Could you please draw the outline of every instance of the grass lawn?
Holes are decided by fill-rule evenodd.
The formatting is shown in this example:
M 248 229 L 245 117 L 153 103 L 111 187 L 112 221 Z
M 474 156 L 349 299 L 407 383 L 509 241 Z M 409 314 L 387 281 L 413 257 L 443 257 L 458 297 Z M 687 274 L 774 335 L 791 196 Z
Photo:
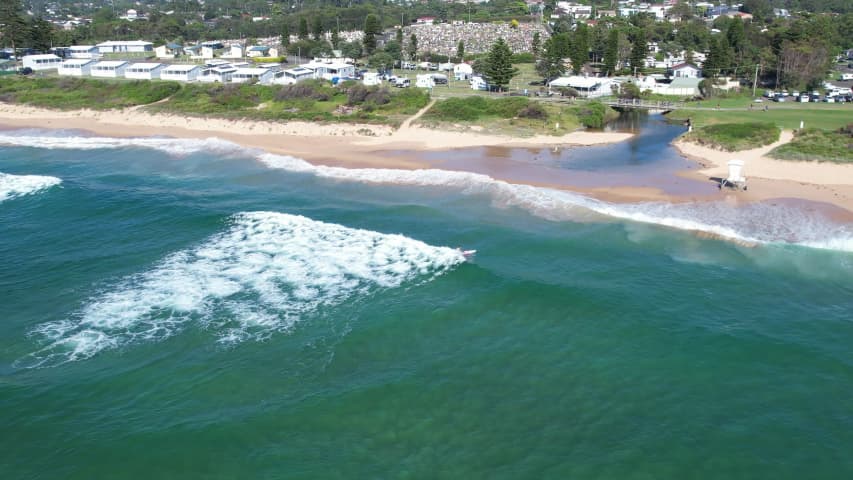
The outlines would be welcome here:
M 753 109 L 749 109 L 750 97 L 738 97 L 740 98 L 702 101 L 700 108 L 690 108 L 697 102 L 690 102 L 686 108 L 673 111 L 666 117 L 673 121 L 682 121 L 690 117 L 695 127 L 724 123 L 768 122 L 787 130 L 799 129 L 801 120 L 806 128 L 814 128 L 826 130 L 835 130 L 848 124 L 853 116 L 853 104 L 799 103 L 780 103 L 768 102 L 753 104 Z M 719 111 L 715 108 L 718 102 L 720 106 Z M 763 110 L 766 104 L 768 111 Z
M 64 77 L 29 78 L 16 76 L 4 79 L 0 84 L 0 101 L 64 110 L 70 110 L 86 108 L 98 110 L 104 110 L 149 104 L 164 99 L 178 91 L 181 87 L 177 82 L 134 80 L 104 80 Z
M 816 129 L 806 129 L 796 133 L 794 138 L 790 143 L 777 147 L 770 152 L 769 156 L 780 159 L 787 160 L 844 163 L 853 163 L 853 135 L 850 130 L 829 132 Z

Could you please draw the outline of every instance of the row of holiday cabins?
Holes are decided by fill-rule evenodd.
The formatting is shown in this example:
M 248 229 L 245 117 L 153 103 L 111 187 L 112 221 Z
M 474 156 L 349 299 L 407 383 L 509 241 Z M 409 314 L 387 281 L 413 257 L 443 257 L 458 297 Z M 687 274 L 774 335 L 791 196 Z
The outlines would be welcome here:
M 253 67 L 246 63 L 233 64 L 222 62 L 210 62 L 204 65 L 148 63 L 132 63 L 125 61 L 99 61 L 88 59 L 72 59 L 64 60 L 52 54 L 23 56 L 23 66 L 36 70 L 49 70 L 56 69 L 59 75 L 67 76 L 135 79 L 150 80 L 159 79 L 186 82 L 203 81 L 201 82 L 241 83 L 253 81 L 263 84 L 292 84 L 307 79 L 323 79 L 333 81 L 344 78 L 351 78 L 355 76 L 355 65 L 339 62 L 313 61 L 305 65 L 283 70 L 278 65 L 266 64 L 262 67 Z

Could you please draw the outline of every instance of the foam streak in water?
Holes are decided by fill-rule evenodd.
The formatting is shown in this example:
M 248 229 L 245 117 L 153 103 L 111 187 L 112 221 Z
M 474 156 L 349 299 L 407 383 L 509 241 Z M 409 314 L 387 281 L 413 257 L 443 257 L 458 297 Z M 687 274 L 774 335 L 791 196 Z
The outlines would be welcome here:
M 790 244 L 815 248 L 853 252 L 853 226 L 836 224 L 827 219 L 796 208 L 763 204 L 745 207 L 735 207 L 719 202 L 707 202 L 676 204 L 649 202 L 630 204 L 613 204 L 570 192 L 508 183 L 480 174 L 440 170 L 354 169 L 313 165 L 301 159 L 243 149 L 238 145 L 218 139 L 121 138 L 75 136 L 64 134 L 48 135 L 38 130 L 0 136 L 0 144 L 54 148 L 86 149 L 140 147 L 157 149 L 173 155 L 184 155 L 203 150 L 230 152 L 242 151 L 252 154 L 269 167 L 293 172 L 310 174 L 329 179 L 367 183 L 383 183 L 411 186 L 452 188 L 464 194 L 489 196 L 496 207 L 515 207 L 524 209 L 535 215 L 552 220 L 582 220 L 590 218 L 590 214 L 702 233 L 749 244 Z
M 38 193 L 62 182 L 59 178 L 49 176 L 29 175 L 15 175 L 0 173 L 0 202 L 20 196 Z
M 236 214 L 229 229 L 195 248 L 173 254 L 149 271 L 126 279 L 109 291 L 92 299 L 72 318 L 41 325 L 32 333 L 46 344 L 44 348 L 18 362 L 21 366 L 46 366 L 90 357 L 101 351 L 138 341 L 164 339 L 192 323 L 211 329 L 225 342 L 267 338 L 275 332 L 287 330 L 302 317 L 322 307 L 333 306 L 351 298 L 397 287 L 417 278 L 431 279 L 465 260 L 460 253 L 450 248 L 433 246 L 399 235 L 384 234 L 315 221 L 303 217 L 270 212 Z

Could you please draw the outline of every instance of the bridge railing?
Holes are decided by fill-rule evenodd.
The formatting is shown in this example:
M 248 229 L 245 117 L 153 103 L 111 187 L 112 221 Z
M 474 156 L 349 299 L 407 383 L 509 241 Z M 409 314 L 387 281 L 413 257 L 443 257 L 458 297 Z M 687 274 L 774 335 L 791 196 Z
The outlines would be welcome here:
M 611 106 L 632 108 L 657 109 L 669 110 L 684 107 L 684 101 L 678 101 L 648 100 L 640 99 L 617 99 L 603 102 Z

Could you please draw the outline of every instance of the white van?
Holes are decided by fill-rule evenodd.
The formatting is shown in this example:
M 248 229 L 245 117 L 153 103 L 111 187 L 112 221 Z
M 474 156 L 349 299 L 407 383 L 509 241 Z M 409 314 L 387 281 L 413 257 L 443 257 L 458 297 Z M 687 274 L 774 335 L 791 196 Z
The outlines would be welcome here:
M 411 86 L 411 81 L 407 78 L 397 78 L 394 86 L 398 88 L 407 88 Z
M 841 76 L 840 80 L 845 81 L 849 80 L 853 80 L 853 73 L 842 73 Z

